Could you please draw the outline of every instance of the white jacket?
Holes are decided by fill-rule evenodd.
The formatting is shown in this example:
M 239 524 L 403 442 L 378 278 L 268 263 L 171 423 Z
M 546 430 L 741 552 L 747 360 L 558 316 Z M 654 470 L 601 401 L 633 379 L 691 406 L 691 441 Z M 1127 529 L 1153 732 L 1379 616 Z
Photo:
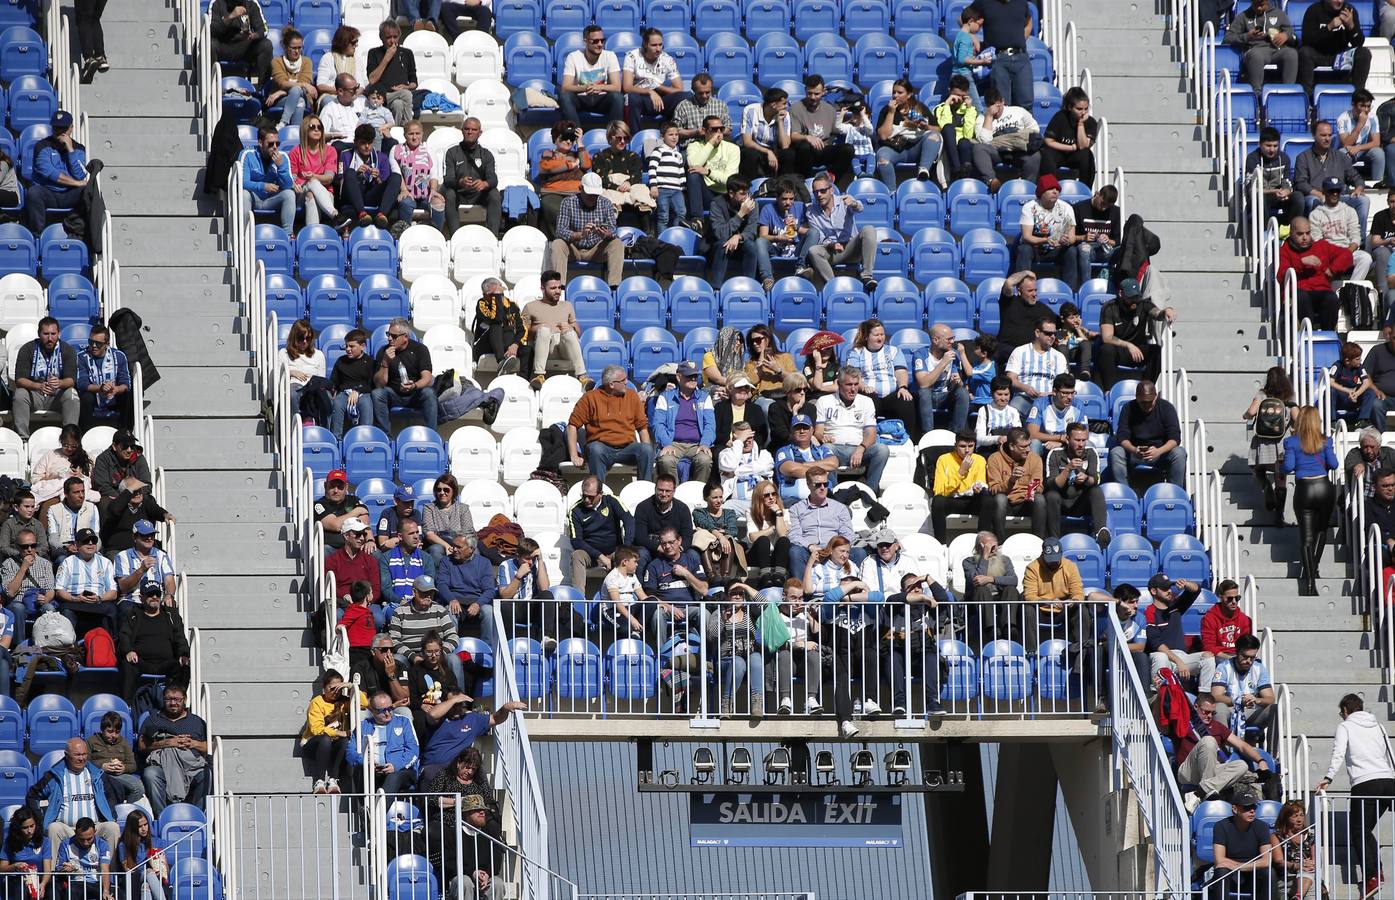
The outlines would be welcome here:
M 1350 782 L 1354 786 L 1371 780 L 1395 778 L 1395 774 L 1385 730 L 1372 714 L 1362 709 L 1349 715 L 1337 728 L 1331 760 L 1325 778 L 1333 780 L 1339 766 L 1345 763 Z

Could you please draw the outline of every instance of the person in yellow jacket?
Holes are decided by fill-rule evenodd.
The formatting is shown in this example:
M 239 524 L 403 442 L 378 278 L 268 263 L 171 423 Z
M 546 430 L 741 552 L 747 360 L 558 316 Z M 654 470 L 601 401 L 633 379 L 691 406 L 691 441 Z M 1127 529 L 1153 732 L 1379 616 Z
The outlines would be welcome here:
M 940 456 L 936 463 L 932 484 L 932 500 L 931 509 L 933 534 L 940 543 L 946 544 L 946 520 L 949 513 L 978 515 L 980 530 L 986 527 L 984 501 L 988 497 L 985 457 L 975 453 L 976 437 L 974 430 L 966 429 L 957 433 L 953 450 Z
M 1072 658 L 1077 657 L 1082 643 L 1093 643 L 1093 634 L 1087 634 L 1082 630 L 1089 624 L 1083 614 L 1085 594 L 1082 579 L 1076 564 L 1064 556 L 1059 538 L 1049 537 L 1043 541 L 1041 555 L 1026 566 L 1022 586 L 1023 599 L 1021 633 L 1027 652 L 1034 652 L 1040 642 L 1042 629 L 1048 630 L 1048 637 L 1065 639 L 1070 646 Z
M 971 176 L 973 154 L 972 143 L 976 135 L 979 114 L 969 94 L 969 81 L 964 75 L 951 75 L 948 97 L 932 109 L 931 115 L 943 138 L 943 152 L 950 171 L 951 180 Z
M 321 692 L 312 699 L 307 707 L 306 722 L 299 740 L 303 756 L 311 761 L 315 794 L 340 793 L 337 774 L 340 770 L 345 756 L 350 729 L 350 708 L 353 692 L 340 673 L 333 669 L 327 669 L 323 675 Z M 365 696 L 360 692 L 360 704 L 366 700 Z

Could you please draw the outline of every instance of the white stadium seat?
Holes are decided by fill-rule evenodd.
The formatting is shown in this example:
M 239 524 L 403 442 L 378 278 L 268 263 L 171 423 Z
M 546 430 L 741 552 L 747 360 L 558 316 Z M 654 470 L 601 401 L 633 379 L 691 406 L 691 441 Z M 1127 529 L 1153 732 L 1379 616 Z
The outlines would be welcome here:
M 436 372 L 443 372 L 449 369 L 454 369 L 458 375 L 469 377 L 473 374 L 471 338 L 459 327 L 452 325 L 435 325 L 422 336 L 421 341 L 429 349 Z
M 489 383 L 489 389 L 502 389 L 506 394 L 491 429 L 497 434 L 504 434 L 512 429 L 520 427 L 537 427 L 538 411 L 537 393 L 532 389 L 527 380 L 517 375 L 505 375 L 496 377 Z
M 509 430 L 504 434 L 499 443 L 502 463 L 502 478 L 504 482 L 516 488 L 528 482 L 533 471 L 537 469 L 541 461 L 542 451 L 537 429 L 532 427 L 523 426 Z
M 44 288 L 34 277 L 20 273 L 12 273 L 0 278 L 0 330 L 9 330 L 18 324 L 27 323 L 36 324 L 46 314 L 47 306 Z
M 418 80 L 439 79 L 450 80 L 452 76 L 453 60 L 451 48 L 444 36 L 429 30 L 420 30 L 406 34 L 402 40 L 402 46 L 411 50 L 413 54 Z M 366 0 L 351 0 L 355 3 L 362 3 Z
M 503 261 L 504 278 L 511 284 L 515 284 L 528 275 L 538 276 L 543 271 L 547 240 L 543 232 L 536 228 L 527 225 L 511 227 L 500 242 Z
M 566 422 L 570 417 L 571 411 L 584 392 L 579 380 L 569 375 L 553 375 L 544 380 L 539 393 L 541 412 L 541 425 L 545 427 L 561 422 Z
M 461 486 L 461 500 L 466 503 L 470 510 L 472 522 L 477 529 L 484 527 L 494 515 L 501 514 L 510 518 L 512 514 L 512 503 L 505 488 L 494 479 L 480 479 L 466 483 Z
M 455 284 L 444 274 L 423 275 L 412 282 L 409 295 L 413 327 L 419 332 L 424 332 L 437 325 L 453 325 L 459 327 L 462 318 L 459 297 Z
M 488 32 L 472 31 L 462 32 L 456 39 L 452 47 L 452 54 L 454 61 L 454 81 L 463 89 L 478 80 L 501 80 L 504 73 L 502 45 Z
M 501 452 L 496 439 L 488 430 L 477 426 L 465 426 L 454 432 L 448 442 L 451 474 L 461 483 L 476 479 L 491 479 L 497 477 L 500 465 Z
M 453 234 L 450 243 L 453 277 L 457 283 L 462 283 L 471 276 L 499 277 L 503 251 L 499 239 L 483 225 L 464 225 Z
M 411 284 L 423 276 L 436 274 L 447 275 L 450 270 L 450 248 L 443 234 L 432 225 L 410 225 L 402 234 L 398 243 L 401 279 L 406 284 Z
M 519 486 L 514 493 L 514 505 L 515 521 L 526 534 L 549 531 L 559 531 L 565 527 L 566 509 L 563 496 L 551 483 L 539 480 L 530 480 Z

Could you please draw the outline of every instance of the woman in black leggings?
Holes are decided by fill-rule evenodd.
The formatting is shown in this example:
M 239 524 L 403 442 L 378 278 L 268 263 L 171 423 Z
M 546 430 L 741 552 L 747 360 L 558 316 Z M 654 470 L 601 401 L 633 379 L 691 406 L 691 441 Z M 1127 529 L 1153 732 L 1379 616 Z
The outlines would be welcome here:
M 1280 477 L 1292 473 L 1296 482 L 1293 494 L 1293 511 L 1299 527 L 1301 555 L 1299 594 L 1305 596 L 1317 596 L 1318 565 L 1324 551 L 1336 498 L 1336 489 L 1329 476 L 1339 465 L 1330 437 L 1323 434 L 1318 410 L 1312 406 L 1302 406 L 1294 414 L 1293 433 L 1283 440 L 1283 456 L 1279 471 Z

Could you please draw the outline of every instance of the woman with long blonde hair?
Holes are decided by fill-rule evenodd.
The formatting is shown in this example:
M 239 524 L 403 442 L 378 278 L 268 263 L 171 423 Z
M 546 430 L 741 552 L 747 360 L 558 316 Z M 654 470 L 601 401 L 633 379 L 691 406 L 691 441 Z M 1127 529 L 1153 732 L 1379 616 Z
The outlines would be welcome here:
M 1318 566 L 1324 551 L 1336 498 L 1336 489 L 1328 474 L 1340 466 L 1330 437 L 1323 432 L 1319 410 L 1312 406 L 1301 406 L 1295 412 L 1293 418 L 1293 433 L 1284 439 L 1279 477 L 1294 474 L 1293 511 L 1299 527 L 1301 553 L 1299 594 L 1314 597 L 1317 591 Z
M 290 152 L 290 164 L 294 188 L 304 201 L 306 225 L 319 224 L 322 217 L 331 223 L 337 215 L 333 192 L 333 185 L 339 162 L 338 151 L 325 139 L 323 123 L 318 115 L 306 114 L 299 124 L 300 144 Z

